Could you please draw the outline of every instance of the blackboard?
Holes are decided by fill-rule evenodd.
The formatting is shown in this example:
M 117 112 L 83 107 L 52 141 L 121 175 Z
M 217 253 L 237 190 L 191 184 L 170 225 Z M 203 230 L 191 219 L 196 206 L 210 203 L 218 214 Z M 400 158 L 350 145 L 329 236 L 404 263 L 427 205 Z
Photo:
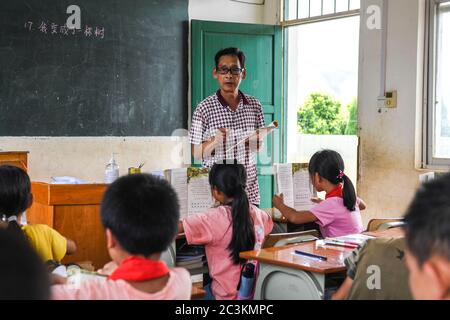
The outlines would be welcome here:
M 174 130 L 187 127 L 187 92 L 188 0 L 0 0 L 0 136 L 170 136 Z M 80 7 L 81 29 L 68 30 L 66 21 L 72 15 L 66 11 L 71 4 Z

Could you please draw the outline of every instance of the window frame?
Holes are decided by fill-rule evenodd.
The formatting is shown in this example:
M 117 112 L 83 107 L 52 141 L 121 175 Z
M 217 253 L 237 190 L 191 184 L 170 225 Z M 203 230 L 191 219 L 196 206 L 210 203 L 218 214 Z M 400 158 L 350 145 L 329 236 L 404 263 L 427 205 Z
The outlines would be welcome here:
M 425 52 L 424 89 L 424 101 L 423 134 L 424 136 L 422 150 L 422 167 L 426 169 L 446 169 L 450 168 L 450 158 L 440 158 L 434 157 L 434 149 L 436 145 L 435 137 L 436 103 L 436 91 L 437 73 L 436 67 L 438 27 L 439 18 L 438 13 L 438 8 L 440 4 L 450 2 L 450 0 L 428 0 L 426 9 Z
M 350 0 L 348 0 L 348 5 L 349 9 L 345 11 L 341 11 L 329 14 L 323 14 L 315 16 L 310 16 L 307 18 L 301 18 L 291 19 L 287 19 L 289 6 L 289 1 L 299 1 L 297 0 L 281 0 L 282 13 L 280 16 L 280 24 L 284 29 L 288 27 L 301 25 L 302 24 L 312 23 L 316 22 L 327 21 L 335 19 L 343 18 L 355 16 L 359 16 L 361 12 L 361 8 L 357 9 L 350 9 Z M 322 1 L 322 9 L 323 11 L 323 0 Z M 335 4 L 335 11 L 336 9 L 336 2 Z M 318 0 L 311 0 L 314 1 Z M 310 10 L 310 4 L 309 7 Z

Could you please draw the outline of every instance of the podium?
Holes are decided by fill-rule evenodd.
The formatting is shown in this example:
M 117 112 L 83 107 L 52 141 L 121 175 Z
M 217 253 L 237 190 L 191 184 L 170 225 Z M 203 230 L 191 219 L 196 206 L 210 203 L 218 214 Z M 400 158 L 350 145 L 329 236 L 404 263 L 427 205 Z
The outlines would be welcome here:
M 27 157 L 29 152 L 27 151 L 3 151 L 1 152 L 0 153 L 0 165 L 11 165 L 19 167 L 26 171 L 27 171 L 28 166 Z
M 64 263 L 88 261 L 92 262 L 96 269 L 103 267 L 105 263 L 111 261 L 106 246 L 106 240 L 105 233 L 100 218 L 100 206 L 103 195 L 108 185 L 104 184 L 75 184 L 71 185 L 63 184 L 52 184 L 40 182 L 32 182 L 32 191 L 34 199 L 32 207 L 27 212 L 27 221 L 34 224 L 46 224 L 53 228 L 66 237 L 75 241 L 78 249 L 74 255 L 68 255 L 61 261 Z

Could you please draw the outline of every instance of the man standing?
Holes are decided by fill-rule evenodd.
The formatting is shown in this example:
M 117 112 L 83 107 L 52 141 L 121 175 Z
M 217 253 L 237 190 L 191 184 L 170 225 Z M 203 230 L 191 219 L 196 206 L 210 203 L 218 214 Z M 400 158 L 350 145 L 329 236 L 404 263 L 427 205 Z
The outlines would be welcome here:
M 259 206 L 260 202 L 260 196 L 257 176 L 256 163 L 252 153 L 259 151 L 262 141 L 250 141 L 234 146 L 245 138 L 251 133 L 264 126 L 264 118 L 261 104 L 256 98 L 242 93 L 239 89 L 241 81 L 246 78 L 245 59 L 244 53 L 237 48 L 227 48 L 219 51 L 215 57 L 215 67 L 213 71 L 213 76 L 218 82 L 220 89 L 214 94 L 203 100 L 197 107 L 193 115 L 189 137 L 192 145 L 192 153 L 197 160 L 202 160 L 204 167 L 210 167 L 217 162 L 222 162 L 226 159 L 233 159 L 245 166 L 247 173 L 247 184 L 246 189 L 250 203 Z

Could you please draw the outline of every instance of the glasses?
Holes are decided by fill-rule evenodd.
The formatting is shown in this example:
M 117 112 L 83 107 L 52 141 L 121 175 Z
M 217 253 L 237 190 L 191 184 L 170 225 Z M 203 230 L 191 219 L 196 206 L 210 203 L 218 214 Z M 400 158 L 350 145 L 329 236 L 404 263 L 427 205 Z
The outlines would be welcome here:
M 226 67 L 221 67 L 217 69 L 217 73 L 218 73 L 222 75 L 227 75 L 230 71 L 232 75 L 240 75 L 244 68 L 234 67 L 230 68 Z

